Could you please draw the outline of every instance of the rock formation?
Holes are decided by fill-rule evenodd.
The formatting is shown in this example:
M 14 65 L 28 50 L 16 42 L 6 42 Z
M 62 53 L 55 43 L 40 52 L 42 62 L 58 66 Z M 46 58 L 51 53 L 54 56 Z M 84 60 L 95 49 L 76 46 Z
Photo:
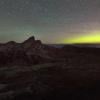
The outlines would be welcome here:
M 13 41 L 7 42 L 9 43 L 1 44 L 0 47 L 0 63 L 1 67 L 3 65 L 7 66 L 5 65 L 9 66 L 10 65 L 22 65 L 20 66 L 25 65 L 23 66 L 28 65 L 32 65 L 37 64 L 50 62 L 54 61 L 55 55 L 56 57 L 55 53 L 57 53 L 57 49 L 53 47 L 51 47 L 47 45 L 41 44 L 43 43 L 39 40 L 35 40 L 34 36 L 31 37 L 23 42 L 24 43 L 17 43 Z

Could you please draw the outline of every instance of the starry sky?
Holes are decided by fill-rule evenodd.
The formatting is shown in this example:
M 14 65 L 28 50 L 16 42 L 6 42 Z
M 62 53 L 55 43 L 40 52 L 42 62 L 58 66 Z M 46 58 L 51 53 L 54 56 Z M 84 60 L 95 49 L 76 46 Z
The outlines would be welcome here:
M 22 42 L 23 41 L 29 37 L 33 35 L 38 39 L 40 39 L 45 43 L 60 43 L 64 40 L 69 38 L 77 36 L 90 34 L 95 33 L 97 32 L 99 35 L 100 27 L 100 0 L 0 0 L 0 42 L 6 42 L 10 40 L 14 40 L 18 42 Z

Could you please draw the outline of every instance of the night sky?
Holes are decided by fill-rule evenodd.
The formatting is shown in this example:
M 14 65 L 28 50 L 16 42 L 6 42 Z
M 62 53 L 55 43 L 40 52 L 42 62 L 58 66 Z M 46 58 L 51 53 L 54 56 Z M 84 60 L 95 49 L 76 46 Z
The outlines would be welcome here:
M 67 39 L 82 35 L 97 34 L 95 33 L 99 34 L 100 28 L 100 0 L 0 0 L 0 42 L 6 42 L 10 40 L 14 40 L 18 42 L 21 42 L 29 37 L 33 35 L 38 39 L 40 39 L 45 43 L 63 43 L 61 42 L 68 43 L 64 40 Z

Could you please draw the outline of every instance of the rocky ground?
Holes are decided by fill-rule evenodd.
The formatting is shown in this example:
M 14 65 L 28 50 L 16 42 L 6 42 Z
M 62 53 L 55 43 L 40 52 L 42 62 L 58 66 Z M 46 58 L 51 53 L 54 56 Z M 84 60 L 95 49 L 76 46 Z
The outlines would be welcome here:
M 36 38 L 32 37 L 22 43 L 17 43 L 13 41 L 11 41 L 5 44 L 0 44 L 0 100 L 49 100 L 53 99 L 56 100 L 60 99 L 61 100 L 100 100 L 100 52 L 100 48 L 89 47 L 80 45 L 81 46 L 75 45 L 65 45 L 62 47 L 58 48 L 50 45 L 42 44 L 40 40 L 36 40 L 34 39 Z
M 20 68 L 17 66 L 10 67 L 0 68 L 0 100 L 18 100 L 22 99 L 27 100 L 48 100 L 55 99 L 55 100 L 59 99 L 68 100 L 66 99 L 73 100 L 99 100 L 100 98 L 99 94 L 100 86 L 100 70 L 99 65 L 97 69 L 96 69 L 95 65 L 91 64 L 91 65 L 80 66 L 77 63 L 76 65 L 60 63 L 49 63 L 45 64 L 39 65 L 30 66 L 30 67 L 28 66 Z

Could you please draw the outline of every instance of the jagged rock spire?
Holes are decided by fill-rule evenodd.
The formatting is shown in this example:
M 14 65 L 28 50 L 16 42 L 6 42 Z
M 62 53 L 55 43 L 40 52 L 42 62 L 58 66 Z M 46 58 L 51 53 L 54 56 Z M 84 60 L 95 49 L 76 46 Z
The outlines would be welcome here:
M 30 38 L 24 41 L 24 43 L 31 42 L 31 43 L 35 41 L 35 37 L 33 36 L 30 37 Z

